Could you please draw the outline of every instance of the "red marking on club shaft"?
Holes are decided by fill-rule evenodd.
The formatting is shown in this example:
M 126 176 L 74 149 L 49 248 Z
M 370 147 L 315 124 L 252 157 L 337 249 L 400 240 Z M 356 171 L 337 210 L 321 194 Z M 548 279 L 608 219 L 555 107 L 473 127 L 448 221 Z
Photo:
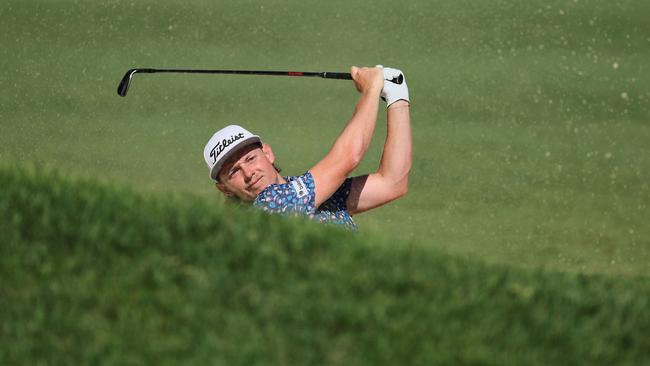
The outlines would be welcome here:
M 288 75 L 291 76 L 303 76 L 303 72 L 288 72 Z

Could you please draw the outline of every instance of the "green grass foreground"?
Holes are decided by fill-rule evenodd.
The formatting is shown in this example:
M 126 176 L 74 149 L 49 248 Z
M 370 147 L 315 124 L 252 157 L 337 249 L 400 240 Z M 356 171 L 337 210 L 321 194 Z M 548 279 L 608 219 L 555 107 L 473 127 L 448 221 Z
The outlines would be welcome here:
M 125 188 L 115 188 L 90 181 L 74 180 L 52 173 L 37 173 L 33 169 L 0 167 L 0 365 L 145 365 L 193 365 L 320 364 L 373 365 L 492 364 L 496 365 L 567 364 L 639 365 L 650 360 L 648 333 L 650 326 L 650 285 L 637 279 L 512 269 L 449 256 L 415 244 L 394 246 L 388 239 L 319 226 L 299 220 L 289 220 L 239 208 L 207 204 L 192 196 L 144 196 Z

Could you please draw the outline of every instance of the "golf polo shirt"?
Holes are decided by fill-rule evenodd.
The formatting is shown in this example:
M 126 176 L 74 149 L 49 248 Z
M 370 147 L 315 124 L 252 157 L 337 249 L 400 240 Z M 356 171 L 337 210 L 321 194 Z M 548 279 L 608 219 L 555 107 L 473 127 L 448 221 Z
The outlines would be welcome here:
M 304 215 L 319 222 L 341 225 L 350 230 L 357 230 L 357 227 L 347 209 L 346 202 L 350 192 L 351 178 L 347 179 L 332 196 L 319 207 L 315 207 L 315 186 L 312 174 L 308 172 L 300 176 L 284 177 L 287 183 L 281 184 L 273 184 L 264 189 L 256 198 L 253 205 L 269 213 L 278 213 L 284 215 Z

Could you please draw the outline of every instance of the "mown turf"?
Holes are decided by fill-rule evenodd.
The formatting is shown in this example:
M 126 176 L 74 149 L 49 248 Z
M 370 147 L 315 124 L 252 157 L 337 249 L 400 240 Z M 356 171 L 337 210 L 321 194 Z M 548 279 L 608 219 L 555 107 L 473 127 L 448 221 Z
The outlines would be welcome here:
M 300 174 L 321 159 L 351 114 L 357 96 L 350 82 L 310 79 L 219 76 L 137 75 L 127 98 L 118 97 L 115 89 L 124 72 L 132 67 L 279 69 L 344 71 L 351 65 L 385 64 L 403 68 L 411 92 L 415 154 L 410 194 L 400 202 L 356 218 L 362 230 L 429 243 L 453 252 L 494 262 L 592 273 L 643 274 L 650 270 L 650 129 L 650 21 L 650 3 L 643 0 L 606 1 L 538 0 L 522 1 L 415 0 L 400 4 L 388 0 L 362 1 L 154 1 L 5 0 L 0 11 L 0 162 L 20 161 L 132 185 L 136 190 L 192 192 L 213 200 L 215 196 L 201 154 L 205 142 L 218 127 L 234 122 L 244 124 L 271 144 L 286 174 Z M 359 173 L 375 170 L 385 130 L 382 116 L 373 145 Z
M 88 181 L 75 180 L 20 167 L 1 167 L 0 180 L 0 365 L 53 365 L 207 365 L 319 364 L 372 365 L 383 364 L 422 365 L 447 364 L 526 365 L 575 364 L 598 365 L 638 365 L 650 362 L 650 344 L 646 333 L 650 326 L 650 287 L 646 280 L 513 269 L 445 255 L 421 245 L 396 244 L 380 236 L 350 233 L 302 221 L 272 217 L 242 208 L 208 204 L 190 196 L 143 195 L 124 188 L 115 188 Z

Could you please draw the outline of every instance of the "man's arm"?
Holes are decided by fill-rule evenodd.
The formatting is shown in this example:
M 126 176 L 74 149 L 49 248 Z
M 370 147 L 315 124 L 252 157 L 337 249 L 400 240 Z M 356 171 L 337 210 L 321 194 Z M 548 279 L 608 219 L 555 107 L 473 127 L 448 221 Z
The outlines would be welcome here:
M 383 85 L 384 80 L 382 70 L 378 68 L 362 68 L 352 67 L 351 72 L 356 88 L 361 94 L 352 117 L 326 156 L 310 170 L 316 187 L 315 204 L 317 208 L 332 195 L 341 185 L 347 177 L 359 164 L 366 152 L 370 143 L 376 123 L 379 98 Z
M 412 142 L 408 91 L 405 81 L 402 85 L 387 84 L 389 89 L 386 96 L 386 86 L 382 94 L 389 104 L 387 111 L 387 134 L 379 168 L 375 173 L 353 178 L 350 194 L 347 200 L 348 211 L 351 215 L 363 212 L 377 207 L 392 201 L 405 195 L 408 190 L 408 178 L 412 163 Z

